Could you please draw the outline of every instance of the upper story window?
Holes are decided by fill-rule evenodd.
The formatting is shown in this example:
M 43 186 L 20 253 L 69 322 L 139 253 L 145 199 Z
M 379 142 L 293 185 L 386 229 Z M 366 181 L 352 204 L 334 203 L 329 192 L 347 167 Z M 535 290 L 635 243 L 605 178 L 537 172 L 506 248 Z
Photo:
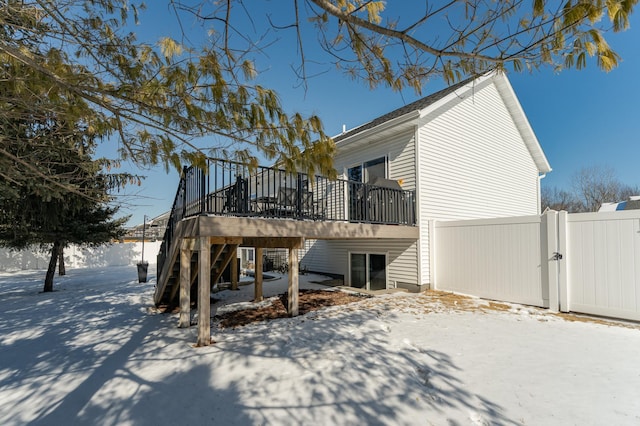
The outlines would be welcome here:
M 349 180 L 366 183 L 371 181 L 374 177 L 386 178 L 387 164 L 387 157 L 380 157 L 375 159 L 374 159 L 355 166 L 348 169 L 347 173 L 347 177 Z

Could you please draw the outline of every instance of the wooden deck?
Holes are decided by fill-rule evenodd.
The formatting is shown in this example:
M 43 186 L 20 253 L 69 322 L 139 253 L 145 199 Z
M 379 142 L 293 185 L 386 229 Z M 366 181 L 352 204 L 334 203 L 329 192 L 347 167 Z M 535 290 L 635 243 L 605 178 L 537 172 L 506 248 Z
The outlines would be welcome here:
M 263 248 L 289 248 L 289 302 L 288 311 L 291 316 L 298 315 L 298 249 L 303 247 L 305 239 L 399 239 L 418 240 L 419 228 L 415 226 L 391 225 L 322 221 L 304 221 L 284 219 L 270 219 L 254 217 L 238 217 L 201 215 L 184 219 L 177 223 L 162 271 L 158 271 L 158 281 L 154 298 L 156 304 L 165 303 L 175 303 L 179 297 L 180 313 L 179 327 L 189 327 L 191 291 L 197 285 L 198 317 L 198 346 L 210 345 L 210 299 L 211 283 L 216 282 L 227 265 L 236 261 L 235 253 L 238 247 L 243 246 L 256 248 L 255 300 L 262 300 L 261 252 Z M 232 265 L 232 275 L 238 270 Z

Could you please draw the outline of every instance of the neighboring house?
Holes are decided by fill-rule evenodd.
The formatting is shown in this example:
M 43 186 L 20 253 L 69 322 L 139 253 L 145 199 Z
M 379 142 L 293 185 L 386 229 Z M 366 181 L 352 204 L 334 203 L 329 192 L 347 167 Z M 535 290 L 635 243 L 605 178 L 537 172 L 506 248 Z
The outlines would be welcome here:
M 631 196 L 628 200 L 620 202 L 612 203 L 603 203 L 601 207 L 599 208 L 598 212 L 620 211 L 627 210 L 635 210 L 640 209 L 640 196 Z
M 139 224 L 127 229 L 127 232 L 123 238 L 123 241 L 130 242 L 141 241 L 144 235 L 145 240 L 149 240 L 153 241 L 162 239 L 164 235 L 170 215 L 170 211 L 162 214 L 149 220 L 144 224 Z
M 534 215 L 540 214 L 540 180 L 551 168 L 506 76 L 501 73 L 494 73 L 472 80 L 467 80 L 393 111 L 334 138 L 337 148 L 334 164 L 341 178 L 363 182 L 382 181 L 416 191 L 416 211 L 420 240 L 307 240 L 300 264 L 306 270 L 345 276 L 345 285 L 373 290 L 398 287 L 420 292 L 430 286 L 433 271 L 431 249 L 432 221 Z
M 625 201 L 621 201 L 618 203 L 603 203 L 598 210 L 600 212 L 611 212 L 623 210 L 640 210 L 640 195 L 635 195 L 630 197 Z

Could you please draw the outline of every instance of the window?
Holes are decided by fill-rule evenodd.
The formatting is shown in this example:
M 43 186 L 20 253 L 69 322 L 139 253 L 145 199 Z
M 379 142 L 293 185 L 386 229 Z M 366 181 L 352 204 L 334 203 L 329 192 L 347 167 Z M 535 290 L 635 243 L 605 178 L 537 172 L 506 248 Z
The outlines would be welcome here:
M 374 159 L 355 166 L 348 169 L 347 174 L 348 180 L 366 183 L 370 181 L 375 177 L 386 178 L 386 157 L 380 157 L 375 159 Z
M 239 251 L 240 264 L 242 268 L 249 269 L 254 269 L 255 256 L 254 255 L 255 253 L 254 248 L 241 248 Z

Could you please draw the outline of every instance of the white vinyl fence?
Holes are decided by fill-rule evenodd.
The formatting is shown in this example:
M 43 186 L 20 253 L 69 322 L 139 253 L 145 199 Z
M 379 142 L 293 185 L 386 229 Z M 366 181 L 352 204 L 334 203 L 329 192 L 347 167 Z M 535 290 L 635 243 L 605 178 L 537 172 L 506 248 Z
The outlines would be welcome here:
M 142 252 L 142 242 L 134 243 L 121 243 L 107 244 L 96 247 L 79 247 L 74 245 L 67 247 L 64 251 L 66 268 L 82 268 L 116 266 L 134 265 L 141 260 Z M 0 248 L 0 272 L 9 272 L 21 270 L 36 270 L 47 269 L 50 258 L 50 252 L 31 249 L 16 251 Z M 161 241 L 145 242 L 144 249 L 144 259 L 151 264 L 155 264 Z
M 486 298 L 549 308 L 554 311 L 571 311 L 640 321 L 640 211 L 573 214 L 551 211 L 543 215 L 483 220 L 436 222 L 433 228 L 434 288 L 454 291 Z
M 440 222 L 436 224 L 435 252 L 435 283 L 438 289 L 449 290 L 481 297 L 539 306 L 548 306 L 548 297 L 542 286 L 540 262 L 541 245 L 540 236 L 541 219 L 538 215 L 514 218 L 448 222 Z
M 588 313 L 634 320 L 640 320 L 640 210 L 577 214 L 568 215 L 567 230 L 567 291 L 566 304 L 561 305 L 563 310 Z

